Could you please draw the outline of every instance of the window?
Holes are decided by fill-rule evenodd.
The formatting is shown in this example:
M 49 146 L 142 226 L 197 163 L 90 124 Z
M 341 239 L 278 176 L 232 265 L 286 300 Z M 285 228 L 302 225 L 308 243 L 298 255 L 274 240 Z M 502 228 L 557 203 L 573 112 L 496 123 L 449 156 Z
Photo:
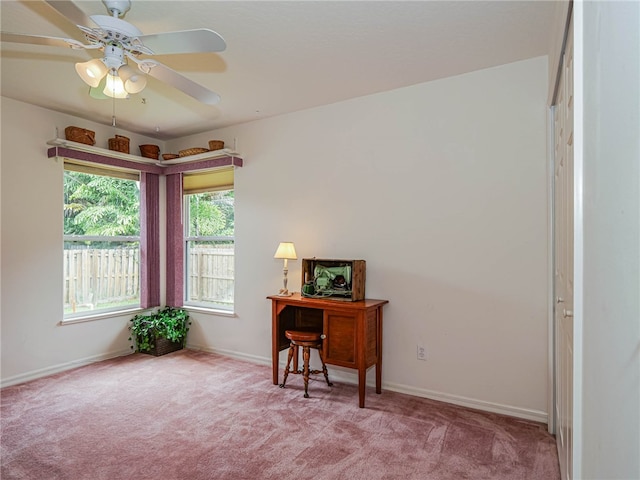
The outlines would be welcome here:
M 73 318 L 98 313 L 127 309 L 140 306 L 141 277 L 140 258 L 140 177 L 138 173 L 116 171 L 65 162 L 64 183 L 64 267 L 63 298 L 65 318 Z
M 184 266 L 185 272 L 184 291 L 185 305 L 199 306 L 207 308 L 232 311 L 234 307 L 235 262 L 234 233 L 234 206 L 233 169 L 188 175 L 183 176 L 184 254 Z

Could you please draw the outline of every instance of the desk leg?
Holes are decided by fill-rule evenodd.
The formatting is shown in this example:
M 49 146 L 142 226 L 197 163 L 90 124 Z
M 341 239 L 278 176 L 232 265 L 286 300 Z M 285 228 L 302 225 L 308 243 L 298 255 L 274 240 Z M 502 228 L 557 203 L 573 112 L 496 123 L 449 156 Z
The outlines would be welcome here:
M 278 367 L 278 353 L 277 349 L 272 351 L 272 363 L 273 373 L 272 371 L 273 383 L 274 385 L 278 385 L 278 374 L 279 376 Z
M 366 378 L 366 369 L 362 368 L 358 368 L 358 380 L 359 402 L 359 408 L 365 408 L 365 400 Z
M 382 361 L 382 320 L 383 318 L 382 307 L 379 306 L 377 314 L 377 337 L 378 353 L 376 365 L 376 393 L 381 395 Z
M 274 385 L 278 385 L 278 369 L 279 351 L 278 347 L 279 325 L 279 316 L 277 310 L 277 306 L 275 300 L 272 303 L 272 377 Z

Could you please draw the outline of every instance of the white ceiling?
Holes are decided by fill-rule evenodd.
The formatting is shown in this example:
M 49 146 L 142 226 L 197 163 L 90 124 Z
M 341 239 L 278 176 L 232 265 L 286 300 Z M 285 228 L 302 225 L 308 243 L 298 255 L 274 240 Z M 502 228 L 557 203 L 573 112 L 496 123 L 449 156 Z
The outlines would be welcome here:
M 152 1 L 134 0 L 124 19 L 146 34 L 200 28 L 214 29 L 226 40 L 227 49 L 221 53 L 153 56 L 159 61 L 194 81 L 218 93 L 223 98 L 217 106 L 205 105 L 153 78 L 149 79 L 146 90 L 126 100 L 115 100 L 115 110 L 119 127 L 164 140 L 406 86 L 547 54 L 555 2 L 547 1 L 229 1 Z M 113 100 L 97 100 L 88 96 L 88 88 L 76 74 L 73 63 L 99 56 L 96 52 L 44 46 L 1 43 L 1 92 L 4 96 L 110 125 L 114 106 Z M 78 28 L 42 1 L 2 0 L 0 4 L 2 32 L 55 36 L 84 40 Z M 76 5 L 88 15 L 109 14 L 101 1 L 75 1 Z

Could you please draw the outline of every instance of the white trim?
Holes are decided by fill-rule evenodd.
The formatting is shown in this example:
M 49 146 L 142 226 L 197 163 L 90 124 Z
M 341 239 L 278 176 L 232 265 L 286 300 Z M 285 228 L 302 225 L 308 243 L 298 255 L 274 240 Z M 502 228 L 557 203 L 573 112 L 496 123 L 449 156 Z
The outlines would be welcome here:
M 136 314 L 149 309 L 145 309 L 137 306 L 130 308 L 117 310 L 105 311 L 98 313 L 92 313 L 93 311 L 89 311 L 84 314 L 77 313 L 76 316 L 71 316 L 63 318 L 59 323 L 60 326 L 68 325 L 87 322 L 132 315 L 132 314 Z
M 520 418 L 546 424 L 549 416 L 546 412 L 496 403 L 440 392 L 399 384 L 383 382 L 382 389 L 457 405 L 478 410 Z M 197 345 L 188 344 L 187 348 L 218 354 L 229 357 L 247 361 L 257 364 L 271 366 L 271 358 L 245 354 L 243 353 Z M 358 381 L 357 374 L 345 368 L 331 366 L 331 380 L 357 385 Z M 375 379 L 370 379 L 366 382 L 368 387 L 375 387 Z M 280 368 L 284 368 L 284 362 L 280 361 Z
M 184 303 L 183 308 L 188 311 L 196 313 L 201 313 L 209 315 L 217 316 L 230 317 L 237 317 L 237 314 L 232 310 L 225 310 L 207 307 L 197 305 L 193 305 L 188 303 Z
M 151 165 L 155 165 L 159 162 L 157 160 L 125 153 L 105 149 L 60 138 L 56 138 L 45 142 L 51 146 L 57 146 L 73 150 L 85 152 L 93 154 L 104 155 L 113 158 Z
M 389 384 L 383 382 L 383 388 L 389 390 L 448 403 L 488 412 L 500 414 L 538 422 L 548 424 L 548 414 L 542 411 L 524 408 L 460 396 L 446 393 L 397 384 Z
M 187 341 L 186 348 L 205 352 L 217 354 L 228 357 L 241 360 L 248 361 L 255 364 L 266 365 L 271 366 L 271 359 L 267 357 L 256 356 L 234 351 L 222 349 L 212 348 L 207 346 L 201 345 L 196 345 L 192 344 Z
M 134 352 L 130 349 L 126 349 L 88 357 L 48 367 L 31 371 L 1 380 L 0 387 L 1 388 L 26 382 L 83 366 L 117 357 L 128 355 Z
M 444 402 L 478 410 L 531 420 L 542 423 L 547 423 L 547 414 L 544 412 L 475 399 L 398 384 L 383 383 L 383 389 Z M 128 349 L 84 358 L 42 369 L 32 371 L 2 380 L 1 388 L 26 382 L 97 362 L 131 354 L 132 350 Z M 187 348 L 221 355 L 262 365 L 271 366 L 271 358 L 197 345 L 188 344 Z M 340 369 L 332 368 L 332 379 L 346 383 L 357 385 L 357 375 Z M 367 382 L 369 387 L 375 387 L 374 380 Z
M 555 295 L 555 250 L 554 246 L 555 226 L 554 212 L 555 208 L 555 129 L 554 122 L 556 105 L 551 105 L 548 110 L 547 141 L 547 201 L 548 205 L 547 212 L 547 225 L 548 229 L 547 242 L 547 266 L 548 270 L 547 299 L 548 349 L 547 356 L 548 366 L 547 370 L 548 382 L 547 403 L 548 419 L 547 423 L 549 433 L 555 434 L 556 429 L 555 406 L 556 392 L 555 369 L 555 319 L 554 315 Z
M 151 165 L 162 166 L 189 163 L 222 157 L 243 158 L 239 153 L 227 148 L 213 151 L 209 151 L 199 154 L 181 157 L 171 160 L 165 160 L 161 161 L 139 156 L 106 149 L 76 142 L 60 138 L 55 138 L 46 143 L 51 146 L 58 146 L 70 149 L 94 154 L 103 155 L 113 158 Z
M 574 125 L 573 130 L 574 160 L 574 306 L 574 323 L 573 378 L 572 463 L 573 478 L 578 479 L 582 478 L 582 455 L 583 375 L 583 333 L 584 311 L 584 266 L 583 262 L 584 250 L 583 191 L 583 175 L 584 159 L 583 155 L 584 139 L 583 107 L 584 99 L 584 4 L 581 0 L 574 3 L 573 15 L 574 51 L 574 68 L 573 72 L 574 80 Z

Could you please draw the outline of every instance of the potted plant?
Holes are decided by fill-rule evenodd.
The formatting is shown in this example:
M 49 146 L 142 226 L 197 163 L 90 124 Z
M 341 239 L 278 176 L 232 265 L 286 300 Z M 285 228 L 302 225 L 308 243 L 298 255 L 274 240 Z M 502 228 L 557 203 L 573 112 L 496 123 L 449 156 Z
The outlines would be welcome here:
M 137 352 L 149 353 L 156 356 L 163 355 L 183 348 L 186 342 L 187 333 L 191 324 L 188 313 L 184 308 L 170 307 L 165 307 L 153 313 L 137 314 L 132 318 L 129 328 L 131 332 L 130 341 L 134 343 Z M 130 347 L 134 350 L 134 344 Z

